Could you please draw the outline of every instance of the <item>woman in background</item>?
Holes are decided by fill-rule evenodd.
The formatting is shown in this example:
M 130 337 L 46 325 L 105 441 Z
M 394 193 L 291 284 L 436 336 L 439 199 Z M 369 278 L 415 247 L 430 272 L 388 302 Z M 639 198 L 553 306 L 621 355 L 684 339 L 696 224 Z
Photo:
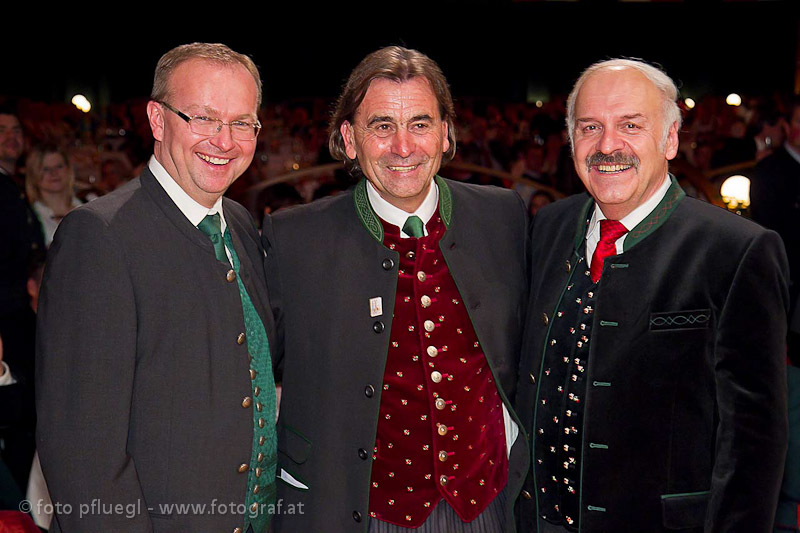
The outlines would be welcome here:
M 46 145 L 32 149 L 29 154 L 26 165 L 26 191 L 30 202 L 42 225 L 45 239 L 45 246 L 49 247 L 57 227 L 63 217 L 72 209 L 82 203 L 74 196 L 74 171 L 64 150 L 54 145 Z

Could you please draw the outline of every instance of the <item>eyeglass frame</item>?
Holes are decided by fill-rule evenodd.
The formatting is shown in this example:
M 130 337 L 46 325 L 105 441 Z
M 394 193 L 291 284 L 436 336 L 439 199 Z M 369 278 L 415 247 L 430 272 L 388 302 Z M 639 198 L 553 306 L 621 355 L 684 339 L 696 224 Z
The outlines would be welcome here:
M 170 110 L 187 123 L 191 128 L 192 120 L 198 118 L 203 118 L 214 121 L 218 124 L 217 131 L 213 134 L 208 134 L 198 133 L 192 130 L 193 133 L 200 135 L 214 136 L 219 134 L 224 126 L 228 125 L 231 130 L 231 135 L 233 138 L 233 133 L 232 122 L 240 122 L 244 124 L 248 124 L 254 128 L 254 135 L 252 139 L 236 139 L 241 141 L 250 140 L 256 140 L 259 132 L 262 128 L 260 120 L 256 119 L 256 123 L 252 123 L 244 121 L 233 121 L 230 123 L 224 123 L 221 119 L 209 117 L 202 115 L 187 115 L 164 101 L 155 101 Z

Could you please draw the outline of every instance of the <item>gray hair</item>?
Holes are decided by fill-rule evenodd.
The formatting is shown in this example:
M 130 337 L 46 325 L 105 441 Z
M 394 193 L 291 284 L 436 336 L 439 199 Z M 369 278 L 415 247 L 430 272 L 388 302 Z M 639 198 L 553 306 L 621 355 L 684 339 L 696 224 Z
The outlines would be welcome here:
M 672 124 L 676 123 L 679 131 L 682 121 L 681 111 L 677 104 L 678 90 L 673 80 L 662 70 L 641 60 L 635 59 L 618 58 L 598 62 L 585 69 L 576 82 L 567 100 L 567 126 L 571 147 L 574 153 L 574 132 L 576 124 L 575 106 L 578 94 L 584 82 L 592 75 L 602 70 L 618 67 L 631 68 L 636 70 L 643 74 L 662 94 L 662 107 L 663 129 L 661 143 L 662 148 L 664 147 Z
M 262 84 L 258 69 L 250 57 L 236 52 L 225 45 L 220 43 L 200 43 L 196 42 L 175 47 L 163 55 L 158 62 L 155 72 L 153 86 L 150 99 L 159 102 L 168 100 L 170 96 L 169 80 L 173 71 L 181 64 L 189 60 L 198 59 L 214 62 L 222 65 L 231 67 L 237 65 L 243 66 L 252 75 L 257 87 L 257 109 L 261 107 L 262 95 Z

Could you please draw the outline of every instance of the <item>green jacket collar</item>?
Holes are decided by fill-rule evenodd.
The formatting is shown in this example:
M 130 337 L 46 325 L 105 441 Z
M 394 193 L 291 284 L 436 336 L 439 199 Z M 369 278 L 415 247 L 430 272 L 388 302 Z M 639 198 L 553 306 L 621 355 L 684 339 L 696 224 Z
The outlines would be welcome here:
M 383 243 L 384 232 L 382 223 L 369 202 L 367 191 L 367 183 L 365 178 L 362 178 L 355 187 L 354 192 L 354 202 L 356 211 L 362 224 L 372 237 L 377 241 Z M 449 187 L 444 179 L 437 175 L 435 179 L 439 189 L 439 212 L 446 229 L 450 227 L 452 220 L 452 194 Z
M 629 250 L 643 240 L 663 224 L 669 217 L 686 194 L 679 185 L 675 177 L 670 174 L 671 184 L 664 197 L 652 212 L 634 228 L 629 231 L 623 245 L 623 251 Z M 587 221 L 591 215 L 594 204 L 594 200 L 590 197 L 582 209 L 579 217 L 575 240 L 575 251 L 579 250 L 585 239 L 588 226 Z

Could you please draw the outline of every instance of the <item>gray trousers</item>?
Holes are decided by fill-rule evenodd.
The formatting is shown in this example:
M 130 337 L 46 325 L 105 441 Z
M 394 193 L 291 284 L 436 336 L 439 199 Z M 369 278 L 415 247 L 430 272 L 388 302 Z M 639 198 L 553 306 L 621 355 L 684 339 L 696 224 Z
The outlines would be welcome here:
M 476 519 L 468 523 L 464 522 L 444 499 L 440 500 L 425 522 L 419 528 L 411 529 L 375 519 L 370 519 L 369 528 L 369 533 L 499 533 L 505 533 L 505 511 L 507 496 L 507 486 L 498 495 Z

